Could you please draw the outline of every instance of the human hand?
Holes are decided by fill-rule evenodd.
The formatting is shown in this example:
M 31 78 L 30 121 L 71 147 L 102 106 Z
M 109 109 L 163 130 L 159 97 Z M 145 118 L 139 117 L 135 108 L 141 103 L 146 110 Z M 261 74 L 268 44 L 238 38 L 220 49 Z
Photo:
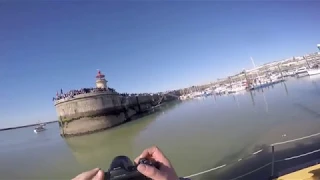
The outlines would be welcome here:
M 140 156 L 135 159 L 135 162 L 138 163 L 140 158 L 150 158 L 160 163 L 160 168 L 158 169 L 154 167 L 142 164 L 138 164 L 137 170 L 144 175 L 154 180 L 178 180 L 179 178 L 176 173 L 170 162 L 164 155 L 158 147 L 155 146 L 144 150 Z
M 71 180 L 104 180 L 104 172 L 98 168 L 96 168 L 91 170 L 90 170 L 82 173 L 77 176 Z

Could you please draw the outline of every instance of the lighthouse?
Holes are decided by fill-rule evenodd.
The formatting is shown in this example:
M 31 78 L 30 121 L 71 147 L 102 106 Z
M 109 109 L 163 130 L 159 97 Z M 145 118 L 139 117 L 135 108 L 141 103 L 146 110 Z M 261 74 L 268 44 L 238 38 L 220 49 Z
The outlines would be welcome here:
M 107 80 L 105 79 L 105 75 L 101 73 L 101 71 L 99 70 L 97 75 L 96 76 L 96 87 L 99 88 L 106 88 L 107 90 Z

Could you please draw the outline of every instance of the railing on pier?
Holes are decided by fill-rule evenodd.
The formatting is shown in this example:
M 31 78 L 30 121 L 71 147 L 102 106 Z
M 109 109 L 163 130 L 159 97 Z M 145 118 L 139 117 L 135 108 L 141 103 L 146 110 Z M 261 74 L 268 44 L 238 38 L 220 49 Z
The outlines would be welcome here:
M 259 171 L 263 169 L 268 167 L 272 169 L 269 170 L 270 174 L 265 174 L 266 177 L 269 177 L 269 179 L 275 179 L 279 177 L 280 176 L 294 172 L 298 170 L 300 170 L 310 166 L 315 165 L 320 163 L 320 159 L 314 159 L 305 163 L 297 164 L 296 166 L 283 169 L 275 175 L 276 173 L 275 171 L 277 163 L 288 161 L 308 156 L 320 152 L 320 149 L 316 149 L 300 154 L 284 158 L 278 159 L 275 158 L 276 151 L 276 147 L 282 145 L 312 138 L 318 136 L 320 136 L 320 133 L 316 133 L 308 136 L 280 142 L 272 144 L 268 147 L 271 149 L 271 158 L 270 156 L 271 161 L 251 171 L 231 179 L 231 180 L 235 180 L 240 179 Z M 255 152 L 254 152 L 248 156 L 234 161 L 233 163 L 225 164 L 220 165 L 220 166 L 205 170 L 204 171 L 185 176 L 185 178 L 190 178 L 205 174 L 221 169 L 230 165 L 233 165 L 238 162 L 257 156 L 262 152 L 267 150 L 265 150 L 261 149 Z

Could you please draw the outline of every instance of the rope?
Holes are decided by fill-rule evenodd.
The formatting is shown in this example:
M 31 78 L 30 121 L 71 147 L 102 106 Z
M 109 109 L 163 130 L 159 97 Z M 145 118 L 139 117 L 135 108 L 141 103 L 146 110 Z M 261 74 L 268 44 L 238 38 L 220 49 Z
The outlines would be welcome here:
M 220 169 L 228 165 L 226 164 L 213 168 L 203 171 L 201 171 L 201 172 L 186 176 L 183 178 L 188 178 L 196 176 L 207 173 L 213 171 Z M 243 158 L 238 159 L 237 161 L 229 164 L 229 165 L 249 158 L 263 151 L 261 148 L 260 150 L 259 150 L 255 152 L 254 152 L 248 156 Z
M 210 172 L 224 167 L 227 165 L 225 164 L 214 168 L 203 171 L 198 173 L 187 176 L 184 178 L 188 178 L 196 176 Z
M 261 169 L 270 165 L 271 163 L 272 162 L 268 163 L 256 169 L 245 174 L 244 174 L 230 180 L 235 180 L 243 177 L 251 174 Z
M 255 155 L 263 151 L 262 149 L 259 150 L 251 154 Z
M 271 146 L 275 146 L 288 143 L 291 142 L 293 142 L 309 138 L 320 135 L 320 133 L 315 133 L 317 134 L 311 134 L 313 135 L 306 136 L 299 138 L 298 138 L 291 140 L 280 142 L 269 145 Z
M 308 155 L 313 154 L 317 152 L 320 152 L 320 149 L 319 149 L 317 150 L 316 150 L 303 154 L 295 156 L 290 157 L 288 158 L 283 159 L 286 160 L 290 160 L 295 159 L 301 157 L 307 156 Z

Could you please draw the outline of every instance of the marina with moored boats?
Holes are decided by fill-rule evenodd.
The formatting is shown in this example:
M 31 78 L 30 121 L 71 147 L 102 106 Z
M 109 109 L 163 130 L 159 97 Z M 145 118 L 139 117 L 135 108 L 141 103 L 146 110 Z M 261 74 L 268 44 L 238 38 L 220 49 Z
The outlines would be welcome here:
M 244 70 L 239 73 L 217 81 L 211 83 L 198 86 L 194 86 L 189 88 L 185 88 L 180 90 L 181 94 L 180 99 L 185 100 L 199 97 L 199 96 L 236 94 L 242 92 L 255 90 L 273 85 L 279 83 L 286 81 L 289 78 L 299 78 L 307 76 L 312 76 L 320 74 L 320 70 L 319 66 L 320 62 L 320 53 L 313 53 L 303 56 L 295 57 L 284 60 L 266 64 L 256 67 L 255 63 L 252 57 L 250 58 L 253 65 L 253 69 Z

